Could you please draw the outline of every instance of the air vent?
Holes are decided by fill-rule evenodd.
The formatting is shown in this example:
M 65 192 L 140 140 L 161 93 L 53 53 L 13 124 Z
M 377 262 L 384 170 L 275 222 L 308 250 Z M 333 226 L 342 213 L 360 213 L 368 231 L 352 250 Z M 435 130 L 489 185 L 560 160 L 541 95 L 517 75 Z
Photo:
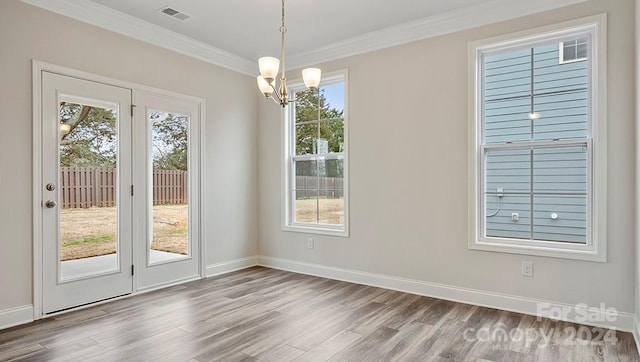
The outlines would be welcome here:
M 160 12 L 183 21 L 189 18 L 189 16 L 174 9 L 170 7 L 165 7 L 161 9 L 160 8 Z

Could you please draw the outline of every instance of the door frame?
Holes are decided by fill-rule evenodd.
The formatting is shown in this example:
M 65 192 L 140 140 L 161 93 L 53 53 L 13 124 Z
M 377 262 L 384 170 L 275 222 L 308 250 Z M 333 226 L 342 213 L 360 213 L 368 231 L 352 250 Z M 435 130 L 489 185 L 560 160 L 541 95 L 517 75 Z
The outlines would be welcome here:
M 202 187 L 206 184 L 206 170 L 204 166 L 205 144 L 205 99 L 111 78 L 40 61 L 33 59 L 32 64 L 32 206 L 33 258 L 33 319 L 38 320 L 58 313 L 44 315 L 42 311 L 43 304 L 42 255 L 43 238 L 42 231 L 42 201 L 40 196 L 42 175 L 42 129 L 41 125 L 42 113 L 42 72 L 49 72 L 61 75 L 114 86 L 131 89 L 134 94 L 137 90 L 198 102 L 200 106 L 199 130 L 200 128 L 199 142 L 200 158 L 197 166 L 200 171 L 198 188 L 200 200 L 205 200 L 206 188 Z M 199 279 L 205 278 L 206 258 L 206 247 L 204 241 L 206 237 L 206 232 L 204 227 L 205 213 L 204 202 L 200 202 L 198 220 L 199 244 Z M 133 292 L 129 295 L 134 295 L 151 290 L 138 291 L 138 275 L 133 276 Z M 133 258 L 134 266 L 138 259 L 136 245 L 133 245 Z M 152 289 L 169 286 L 173 283 L 169 283 Z M 69 310 L 86 308 L 88 306 L 80 306 Z M 179 284 L 187 281 L 180 281 L 172 284 Z

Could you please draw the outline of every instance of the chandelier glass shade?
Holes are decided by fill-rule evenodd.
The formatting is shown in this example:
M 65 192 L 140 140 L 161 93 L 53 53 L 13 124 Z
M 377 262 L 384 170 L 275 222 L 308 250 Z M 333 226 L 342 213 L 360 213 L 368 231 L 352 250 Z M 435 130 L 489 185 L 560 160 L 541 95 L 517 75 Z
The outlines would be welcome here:
M 268 56 L 259 58 L 258 62 L 260 74 L 257 78 L 258 88 L 263 95 L 284 107 L 289 103 L 296 101 L 289 98 L 288 89 L 286 83 L 285 35 L 287 31 L 285 24 L 285 0 L 282 0 L 282 23 L 280 28 L 281 38 L 281 61 L 277 58 Z M 321 78 L 321 70 L 317 68 L 307 68 L 302 71 L 302 75 L 305 86 L 311 90 L 317 90 L 319 86 Z M 276 80 L 280 72 L 279 86 Z

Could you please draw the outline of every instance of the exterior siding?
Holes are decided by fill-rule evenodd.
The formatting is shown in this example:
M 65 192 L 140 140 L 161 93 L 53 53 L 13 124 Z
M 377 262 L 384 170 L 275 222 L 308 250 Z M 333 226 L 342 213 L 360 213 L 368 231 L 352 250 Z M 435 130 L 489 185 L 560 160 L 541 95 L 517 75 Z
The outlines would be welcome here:
M 584 145 L 532 149 L 528 147 L 517 149 L 492 149 L 485 152 L 485 195 L 486 235 L 490 237 L 502 237 L 584 243 L 586 239 L 587 215 L 587 182 L 588 92 L 588 61 L 560 63 L 559 44 L 555 43 L 537 47 L 484 56 L 483 110 L 483 135 L 485 144 L 490 145 L 534 141 L 552 141 L 558 139 L 585 139 Z M 531 120 L 529 115 L 533 112 L 539 114 L 540 118 Z M 517 220 L 512 219 L 512 214 L 517 214 Z

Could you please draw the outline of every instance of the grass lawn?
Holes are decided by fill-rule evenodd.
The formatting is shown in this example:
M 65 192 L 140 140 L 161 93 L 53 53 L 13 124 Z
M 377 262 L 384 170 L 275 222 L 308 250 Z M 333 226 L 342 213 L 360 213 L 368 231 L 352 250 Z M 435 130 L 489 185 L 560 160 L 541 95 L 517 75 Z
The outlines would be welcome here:
M 60 210 L 61 260 L 71 260 L 115 253 L 116 249 L 116 207 L 107 207 L 101 208 L 96 207 L 83 209 L 64 209 Z M 150 249 L 183 254 L 187 254 L 188 248 L 188 210 L 187 205 L 162 205 L 153 207 L 153 241 Z
M 116 208 L 112 207 L 98 208 L 98 207 L 82 209 L 64 209 L 60 210 L 61 254 L 61 261 L 111 254 L 116 252 Z M 187 255 L 188 249 L 188 205 L 161 205 L 153 207 L 153 241 L 150 249 Z M 342 224 L 344 220 L 344 199 L 319 199 L 317 203 L 315 199 L 296 200 L 296 222 L 317 222 L 327 224 Z
M 318 222 L 324 224 L 330 224 L 334 225 L 344 223 L 344 201 L 342 198 L 338 199 L 300 199 L 296 200 L 295 204 L 296 222 Z

